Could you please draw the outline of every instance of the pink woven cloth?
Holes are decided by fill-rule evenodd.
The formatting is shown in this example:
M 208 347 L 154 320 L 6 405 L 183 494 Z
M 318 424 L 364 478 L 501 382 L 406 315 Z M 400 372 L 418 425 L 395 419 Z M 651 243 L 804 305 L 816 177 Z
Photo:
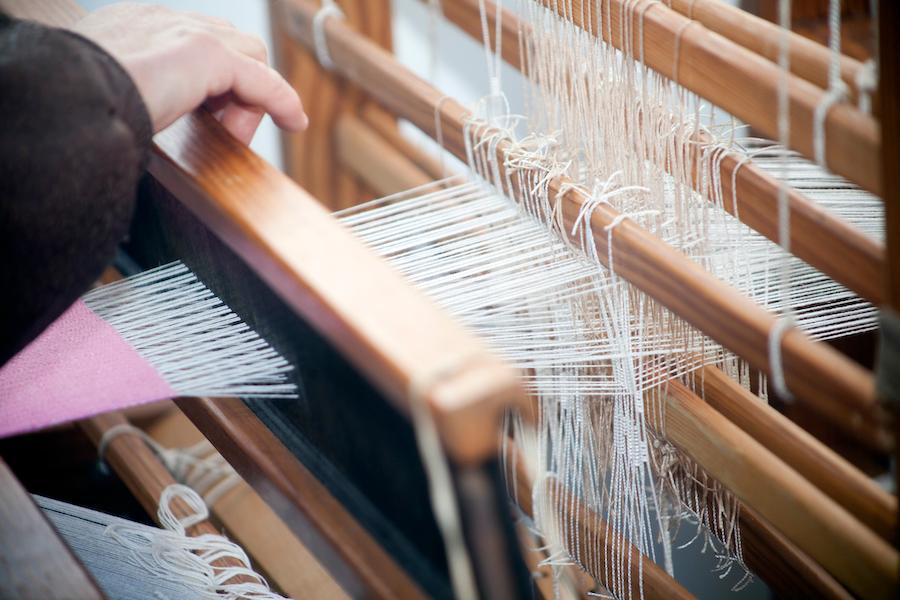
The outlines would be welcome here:
M 0 437 L 33 431 L 54 425 L 177 395 L 164 379 L 109 325 L 79 300 L 27 347 L 0 368 Z

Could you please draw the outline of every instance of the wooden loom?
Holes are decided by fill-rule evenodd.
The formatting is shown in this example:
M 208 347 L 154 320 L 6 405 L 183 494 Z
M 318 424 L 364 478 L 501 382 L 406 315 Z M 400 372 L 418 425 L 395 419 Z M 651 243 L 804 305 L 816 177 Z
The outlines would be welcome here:
M 374 492 L 352 472 L 350 490 L 332 470 L 354 470 L 339 454 L 391 441 L 416 382 L 431 382 L 448 362 L 462 356 L 467 366 L 453 376 L 435 380 L 427 397 L 455 472 L 484 597 L 516 597 L 525 587 L 515 553 L 495 461 L 499 418 L 505 408 L 531 409 L 512 372 L 341 229 L 312 197 L 225 134 L 207 114 L 189 115 L 159 136 L 129 253 L 145 267 L 178 255 L 197 271 L 209 286 L 299 366 L 326 355 L 302 372 L 311 395 L 349 410 L 367 403 L 393 403 L 370 414 L 370 425 L 347 433 L 372 436 L 356 447 L 333 450 L 312 432 L 301 442 L 284 433 L 285 419 L 269 407 L 233 400 L 178 400 L 180 407 L 316 555 L 350 596 L 409 597 L 441 594 L 440 552 L 431 548 L 434 565 L 410 563 L 418 546 L 408 526 L 369 512 L 374 502 L 354 497 L 354 492 Z M 779 594 L 795 597 L 890 597 L 898 590 L 897 502 L 854 465 L 710 366 L 703 369 L 703 400 L 673 381 L 666 397 L 666 430 L 671 441 L 732 490 L 744 505 L 742 526 L 747 564 Z M 303 93 L 314 126 L 304 137 L 286 140 L 287 171 L 329 206 L 338 207 L 427 182 L 441 175 L 435 161 L 403 141 L 394 118 L 403 117 L 434 137 L 436 108 L 446 148 L 462 158 L 465 108 L 404 69 L 383 46 L 390 45 L 385 2 L 341 2 L 348 19 L 329 19 L 324 26 L 335 73 L 319 70 L 310 51 L 317 1 L 287 0 L 271 4 L 278 67 Z M 885 199 L 889 251 L 794 192 L 790 198 L 793 252 L 868 300 L 896 309 L 900 298 L 895 265 L 900 184 L 897 178 L 897 69 L 889 35 L 883 35 L 880 122 L 842 105 L 827 117 L 829 166 Z M 758 24 L 743 12 L 722 20 L 716 2 L 662 4 L 645 13 L 646 64 L 672 76 L 672 48 L 681 29 L 679 83 L 773 137 L 777 70 L 770 51 L 777 30 L 747 38 Z M 617 273 L 763 372 L 769 372 L 766 342 L 775 318 L 627 219 L 612 232 Z M 788 384 L 811 413 L 878 453 L 892 451 L 891 417 L 877 398 L 873 374 L 834 349 L 793 330 L 784 337 L 784 367 Z M 791 102 L 799 151 L 811 154 L 811 113 L 821 96 L 827 53 L 795 37 Z M 777 239 L 777 182 L 748 163 L 738 173 L 734 215 L 770 239 Z M 655 598 L 691 597 L 686 590 L 643 558 L 644 595 Z M 444 16 L 477 38 L 481 35 L 477 0 L 443 0 Z M 14 12 L 64 23 L 76 14 L 67 3 L 5 2 Z M 510 13 L 503 14 L 504 57 L 516 67 L 518 24 Z M 572 189 L 560 198 L 569 227 L 587 198 Z M 421 473 L 401 483 L 419 505 L 427 505 Z M 611 208 L 600 206 L 591 216 L 598 233 L 618 216 Z M 327 432 L 337 431 L 326 415 L 299 412 Z M 415 449 L 408 434 L 388 462 Z M 881 16 L 884 27 L 898 21 L 889 2 Z M 730 182 L 736 159 L 721 163 L 723 181 Z M 351 378 L 350 385 L 330 389 L 320 380 Z M 842 72 L 849 81 L 858 64 L 845 59 Z M 606 233 L 595 238 L 600 257 L 606 257 Z M 523 510 L 529 505 L 527 487 L 515 491 Z M 432 518 L 426 514 L 409 517 L 415 528 Z M 607 4 L 614 19 L 624 3 L 612 0 Z M 688 13 L 700 22 L 684 31 Z M 713 81 L 710 71 L 732 78 Z M 375 513 L 388 510 L 375 500 Z M 609 43 L 620 45 L 615 29 Z

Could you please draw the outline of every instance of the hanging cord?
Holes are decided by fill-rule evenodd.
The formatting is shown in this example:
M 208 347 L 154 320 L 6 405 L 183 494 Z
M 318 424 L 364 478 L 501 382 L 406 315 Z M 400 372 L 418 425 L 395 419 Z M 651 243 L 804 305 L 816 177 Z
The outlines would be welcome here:
M 312 24 L 313 28 L 313 36 L 315 53 L 320 64 L 325 70 L 332 71 L 335 69 L 335 65 L 330 54 L 327 43 L 324 27 L 325 22 L 329 17 L 346 18 L 343 12 L 334 0 L 322 0 L 322 4 L 314 16 Z
M 429 495 L 432 509 L 444 543 L 454 596 L 458 600 L 474 600 L 478 598 L 476 583 L 472 565 L 466 545 L 456 494 L 449 466 L 428 401 L 429 395 L 437 385 L 455 375 L 475 360 L 475 356 L 464 356 L 447 362 L 442 366 L 413 379 L 409 385 L 410 410 L 418 448 L 429 483 Z
M 829 42 L 830 58 L 828 76 L 829 88 L 817 106 L 814 112 L 814 159 L 821 167 L 826 167 L 825 122 L 828 112 L 833 105 L 846 100 L 849 93 L 848 87 L 841 77 L 841 5 L 840 0 L 829 0 Z
M 98 447 L 98 457 L 104 462 L 107 448 L 112 441 L 121 435 L 129 434 L 139 437 L 154 453 L 177 481 L 188 486 L 201 495 L 208 506 L 214 506 L 219 499 L 241 482 L 241 478 L 226 460 L 205 440 L 188 448 L 167 448 L 163 446 L 142 430 L 126 422 L 107 429 L 101 437 Z
M 493 124 L 498 124 L 500 119 L 509 117 L 509 104 L 502 90 L 501 80 L 502 58 L 502 0 L 495 0 L 494 46 L 493 54 L 491 50 L 490 28 L 487 15 L 485 0 L 479 0 L 479 9 L 486 66 L 489 82 L 489 91 L 487 97 L 481 101 L 485 109 L 486 120 Z
M 778 132 L 783 154 L 781 178 L 778 195 L 779 243 L 785 254 L 781 257 L 780 278 L 783 291 L 782 312 L 769 332 L 768 347 L 768 358 L 771 381 L 777 395 L 788 402 L 794 398 L 787 385 L 783 370 L 781 346 L 784 332 L 795 325 L 791 301 L 790 250 L 790 210 L 787 178 L 788 180 L 790 159 L 787 152 L 790 141 L 789 90 L 790 58 L 791 0 L 779 0 L 779 22 L 781 29 L 779 56 L 779 64 L 781 75 L 778 91 Z
M 680 85 L 679 76 L 681 43 L 681 39 L 685 31 L 690 27 L 698 23 L 697 21 L 689 20 L 684 22 L 677 32 L 675 38 L 673 56 L 673 68 L 672 81 Z

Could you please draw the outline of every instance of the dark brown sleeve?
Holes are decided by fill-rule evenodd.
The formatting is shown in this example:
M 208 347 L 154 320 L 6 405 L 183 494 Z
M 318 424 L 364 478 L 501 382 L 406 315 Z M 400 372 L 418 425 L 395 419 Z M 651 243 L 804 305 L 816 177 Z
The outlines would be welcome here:
M 116 246 L 126 233 L 134 208 L 138 180 L 145 169 L 153 128 L 140 94 L 123 68 L 102 49 L 74 33 L 9 19 L 0 14 L 0 365 L 20 350 L 86 291 L 112 258 Z

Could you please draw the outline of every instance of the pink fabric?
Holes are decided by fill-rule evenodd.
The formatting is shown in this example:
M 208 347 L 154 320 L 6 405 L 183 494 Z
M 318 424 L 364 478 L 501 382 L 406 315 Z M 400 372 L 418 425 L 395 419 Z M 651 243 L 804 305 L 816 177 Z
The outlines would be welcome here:
M 0 438 L 62 423 L 177 395 L 148 362 L 143 359 L 113 328 L 90 310 L 82 301 L 78 301 L 27 347 L 0 369 Z

